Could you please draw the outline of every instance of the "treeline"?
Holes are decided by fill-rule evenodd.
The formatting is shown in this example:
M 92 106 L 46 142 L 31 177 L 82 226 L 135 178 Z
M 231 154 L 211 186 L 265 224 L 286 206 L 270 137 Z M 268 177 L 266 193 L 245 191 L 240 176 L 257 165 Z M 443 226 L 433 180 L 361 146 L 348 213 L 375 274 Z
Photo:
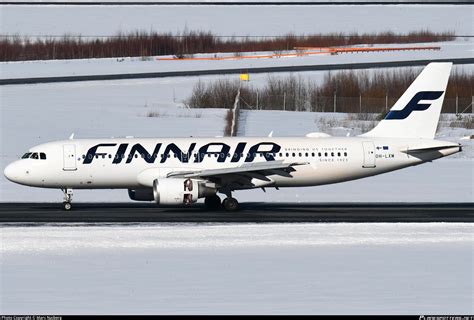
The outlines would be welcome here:
M 197 53 L 271 51 L 278 52 L 286 50 L 291 50 L 295 47 L 324 47 L 363 44 L 414 43 L 448 41 L 456 39 L 453 32 L 436 33 L 424 30 L 402 34 L 398 34 L 391 32 L 364 34 L 353 33 L 348 35 L 339 33 L 306 35 L 300 36 L 292 34 L 275 37 L 221 37 L 210 32 L 200 31 L 187 31 L 179 34 L 147 32 L 136 32 L 101 38 L 95 38 L 67 35 L 60 37 L 33 38 L 17 36 L 0 36 L 0 61 L 7 61 L 99 58 L 116 57 L 139 57 L 163 55 L 173 55 L 179 58 L 187 57 Z
M 230 108 L 233 104 L 237 92 L 240 86 L 241 92 L 241 108 L 246 109 L 304 111 L 322 112 L 375 113 L 382 113 L 388 110 L 406 90 L 419 73 L 412 70 L 401 70 L 369 72 L 365 71 L 348 71 L 332 73 L 327 73 L 320 84 L 307 80 L 300 76 L 276 77 L 270 75 L 264 85 L 259 87 L 238 81 L 220 80 L 206 85 L 200 81 L 195 85 L 191 97 L 185 102 L 190 108 Z M 474 73 L 454 72 L 450 77 L 442 111 L 452 113 L 465 111 L 470 112 L 474 85 Z

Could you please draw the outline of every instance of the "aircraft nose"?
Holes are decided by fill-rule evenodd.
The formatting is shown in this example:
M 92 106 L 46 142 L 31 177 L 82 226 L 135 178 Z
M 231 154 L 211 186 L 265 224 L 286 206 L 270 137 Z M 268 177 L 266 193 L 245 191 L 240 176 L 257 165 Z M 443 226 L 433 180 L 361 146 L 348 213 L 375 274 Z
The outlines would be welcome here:
M 4 176 L 9 180 L 15 183 L 19 176 L 19 169 L 17 163 L 14 162 L 10 164 L 4 169 Z

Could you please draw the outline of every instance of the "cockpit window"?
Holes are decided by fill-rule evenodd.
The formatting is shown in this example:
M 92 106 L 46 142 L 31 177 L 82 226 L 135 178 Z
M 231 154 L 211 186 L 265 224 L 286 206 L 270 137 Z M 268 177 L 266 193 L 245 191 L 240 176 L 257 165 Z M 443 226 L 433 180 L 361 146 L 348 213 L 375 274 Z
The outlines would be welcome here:
M 26 153 L 20 158 L 22 159 L 26 159 L 28 158 L 33 159 L 37 159 L 46 160 L 46 154 L 42 152 L 40 153 L 34 152 L 36 153 L 29 152 L 27 153 Z

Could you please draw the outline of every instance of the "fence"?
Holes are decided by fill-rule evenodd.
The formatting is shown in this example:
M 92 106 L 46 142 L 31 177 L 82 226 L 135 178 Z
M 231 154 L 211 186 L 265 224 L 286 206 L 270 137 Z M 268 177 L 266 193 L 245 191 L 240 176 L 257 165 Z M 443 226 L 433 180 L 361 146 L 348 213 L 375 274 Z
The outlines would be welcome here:
M 262 96 L 258 91 L 252 95 L 241 93 L 241 108 L 245 109 L 264 110 L 301 111 L 318 112 L 331 112 L 354 113 L 383 113 L 388 111 L 395 103 L 399 97 L 391 97 L 387 95 L 383 97 L 366 97 L 362 95 L 355 97 L 341 97 L 336 94 L 332 96 L 294 95 L 279 94 L 275 95 L 268 95 Z M 463 97 L 445 98 L 443 104 L 442 113 L 474 113 L 474 96 L 469 97 Z

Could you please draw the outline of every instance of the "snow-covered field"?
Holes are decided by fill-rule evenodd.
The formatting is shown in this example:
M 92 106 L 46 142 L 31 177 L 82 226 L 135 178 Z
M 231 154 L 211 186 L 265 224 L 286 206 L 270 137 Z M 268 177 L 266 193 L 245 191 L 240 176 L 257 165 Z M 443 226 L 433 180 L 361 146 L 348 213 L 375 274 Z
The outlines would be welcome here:
M 177 314 L 306 314 L 310 313 L 325 314 L 473 314 L 473 224 L 359 224 L 177 225 L 0 227 L 0 313 L 7 314 L 100 314 L 104 313 L 123 314 L 146 313 Z
M 230 7 L 220 6 L 159 6 L 155 7 L 141 6 L 94 6 L 90 7 L 72 6 L 0 6 L 0 33 L 5 34 L 34 35 L 50 35 L 79 34 L 87 36 L 102 35 L 114 35 L 120 31 L 124 32 L 138 30 L 166 32 L 177 32 L 185 30 L 210 30 L 217 34 L 226 36 L 239 35 L 278 35 L 290 33 L 301 34 L 337 32 L 349 33 L 380 32 L 385 31 L 408 32 L 416 30 L 425 29 L 435 32 L 452 31 L 460 35 L 472 35 L 472 24 L 473 6 L 467 5 L 448 6 L 444 5 L 418 5 L 350 6 L 234 6 Z

